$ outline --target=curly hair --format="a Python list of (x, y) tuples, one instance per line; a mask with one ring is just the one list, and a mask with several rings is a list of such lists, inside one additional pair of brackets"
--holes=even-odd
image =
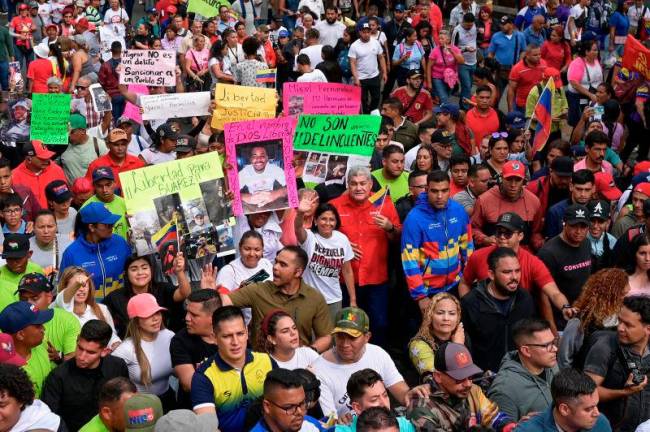
[(618, 312), (623, 304), (623, 300), (626, 294), (628, 285), (628, 275), (624, 270), (616, 268), (605, 268), (590, 276), (584, 285), (581, 294), (575, 302), (573, 306), (580, 310), (581, 327), (583, 331), (593, 326), (602, 327), (605, 320)]
[(22, 369), (14, 365), (8, 364), (0, 364), (0, 393), (5, 393), (9, 396), (14, 398), (18, 403), (22, 405), (21, 410), (25, 408), (25, 406), (33, 403), (35, 396), (34, 387), (26, 372)]
[(457, 311), (458, 321), (452, 333), (456, 331), (461, 321), (461, 308), (459, 300), (451, 294), (443, 292), (435, 295), (431, 298), (431, 302), (423, 318), (422, 323), (418, 332), (413, 339), (419, 339), (424, 341), (437, 350), (437, 344), (436, 339), (433, 333), (433, 318), (437, 304), (444, 300), (450, 300), (455, 304)]

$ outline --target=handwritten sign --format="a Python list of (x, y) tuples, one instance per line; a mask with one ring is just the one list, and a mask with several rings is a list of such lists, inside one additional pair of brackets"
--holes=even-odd
[(190, 0), (187, 8), (187, 12), (194, 12), (199, 14), (205, 17), (213, 17), (219, 15), (219, 9), (222, 5), (230, 8), (231, 4), (225, 0)]
[(35, 140), (40, 140), (46, 144), (68, 144), (68, 142), (71, 94), (62, 94), (34, 93), (33, 98), (30, 133), (30, 139)]
[(161, 86), (170, 87), (175, 86), (176, 82), (175, 70), (176, 64), (176, 55), (174, 51), (158, 50), (127, 50), (122, 52), (120, 80), (119, 84), (138, 84), (150, 86)]
[[(237, 168), (228, 171), (228, 182), (234, 194), (233, 211), (237, 215), (254, 213), (291, 207), (297, 207), (298, 203), (295, 174), (292, 164), (293, 154), (291, 141), (297, 121), (296, 117), (284, 117), (286, 118), (259, 120), (231, 123), (225, 124), (226, 158), (230, 165)], [(258, 166), (257, 158), (265, 164)]]
[(276, 93), (275, 89), (241, 86), (225, 84), (217, 84), (215, 91), (215, 97), (216, 107), (212, 117), (211, 127), (223, 130), (225, 123), (268, 118), (274, 118), (276, 111)]
[(299, 82), (288, 82), (283, 85), (283, 105), (285, 115), (314, 114), (341, 114), (354, 115), (360, 113), (361, 103), (361, 87), (335, 83)]
[(143, 110), (142, 119), (146, 120), (189, 117), (196, 116), (205, 116), (209, 114), (210, 96), (210, 92), (197, 92), (193, 93), (158, 94), (154, 95), (141, 96), (140, 100)]
[(126, 43), (123, 35), (121, 35), (113, 30), (113, 27), (105, 26), (98, 26), (98, 29), (100, 37), (100, 41), (101, 56), (103, 61), (108, 61), (112, 56), (110, 48), (113, 42), (116, 41), (120, 42), (123, 50), (126, 49)]

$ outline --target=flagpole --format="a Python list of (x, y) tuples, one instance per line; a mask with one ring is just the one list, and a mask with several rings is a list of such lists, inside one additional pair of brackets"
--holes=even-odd
[(384, 199), (383, 199), (378, 212), (378, 215), (381, 215), (381, 212), (383, 208), (387, 196), (389, 191), (389, 187), (390, 186), (386, 185), (386, 191), (384, 194)]

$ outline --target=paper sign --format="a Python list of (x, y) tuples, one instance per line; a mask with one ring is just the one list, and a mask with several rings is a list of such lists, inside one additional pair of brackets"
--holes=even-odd
[(68, 144), (71, 95), (66, 94), (33, 93), (30, 135), (30, 139), (35, 140), (40, 140), (45, 144)]
[(231, 5), (228, 1), (222, 0), (190, 0), (187, 8), (187, 12), (193, 12), (198, 13), (204, 17), (214, 17), (219, 15), (219, 9), (221, 5), (227, 6), (229, 9)]
[(298, 201), (295, 174), (292, 163), (293, 155), (291, 141), (297, 120), (294, 116), (285, 118), (229, 123), (225, 125), (226, 156), (229, 163), (233, 168), (228, 173), (229, 185), (234, 194), (233, 208), (235, 215), (249, 214), (298, 206)]
[(308, 187), (325, 182), (327, 184), (343, 184), (346, 175), (349, 168), (358, 165), (368, 165), (373, 152), (382, 117), (369, 115), (342, 116), (326, 115), (300, 115), (294, 138), (294, 160), (296, 176), (301, 177)]
[(173, 51), (161, 50), (126, 50), (122, 52), (120, 79), (119, 84), (138, 84), (150, 86), (159, 86), (172, 87), (176, 85), (176, 77), (175, 73), (176, 61), (176, 53)]
[(100, 26), (98, 27), (101, 43), (101, 54), (102, 60), (107, 61), (112, 58), (111, 50), (110, 50), (112, 42), (116, 41), (120, 42), (123, 50), (126, 49), (126, 43), (123, 36), (113, 30), (113, 27), (107, 26)]
[(359, 114), (361, 106), (361, 87), (336, 83), (304, 82), (286, 82), (283, 86), (283, 105), (285, 115), (314, 114), (343, 114), (352, 115)]
[[(135, 105), (130, 102), (127, 102), (124, 109), (123, 116), (124, 116), (138, 123), (138, 124), (142, 124), (142, 115), (140, 111), (140, 107)], [(140, 95), (148, 95), (149, 93), (148, 87), (143, 85), (128, 85), (128, 91)]]
[(216, 108), (213, 114), (211, 126), (216, 129), (224, 130), (225, 123), (268, 118), (274, 118), (276, 113), (276, 93), (275, 89), (252, 87), (224, 84), (218, 83), (215, 89), (215, 96)]
[(112, 110), (112, 104), (110, 96), (108, 94), (99, 83), (95, 83), (90, 85), (89, 89), (93, 103), (93, 107), (96, 112), (100, 113)]
[(151, 242), (151, 236), (176, 218), (179, 237), (185, 240), (185, 249), (190, 251), (190, 257), (199, 257), (214, 253), (220, 256), (234, 253), (232, 230), (233, 213), (226, 196), (225, 182), (218, 154), (213, 152), (124, 172), (119, 174), (134, 241), (138, 255), (150, 254), (157, 249)]
[(163, 94), (149, 95), (140, 97), (140, 102), (143, 109), (142, 119), (146, 120), (189, 117), (196, 116), (205, 116), (209, 114), (210, 96), (210, 92), (205, 92), (185, 93)]

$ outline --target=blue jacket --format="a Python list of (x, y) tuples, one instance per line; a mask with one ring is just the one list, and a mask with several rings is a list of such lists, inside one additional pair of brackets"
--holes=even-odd
[(545, 238), (549, 239), (558, 235), (563, 231), (563, 219), (564, 213), (571, 203), (570, 199), (566, 199), (556, 203), (548, 209), (545, 219), (544, 234)]
[(70, 266), (76, 266), (81, 267), (91, 275), (95, 288), (95, 299), (99, 301), (111, 292), (123, 286), (125, 260), (133, 253), (125, 239), (118, 235), (113, 235), (108, 239), (104, 240), (97, 244), (88, 242), (82, 235), (67, 247), (63, 254), (60, 266), (63, 271)]
[(415, 206), (408, 215), (403, 225), (402, 240), (402, 262), (408, 287), (413, 299), (418, 300), (451, 289), (459, 282), (464, 266), (474, 249), (473, 245), (470, 220), (462, 205), (450, 199), (444, 209), (434, 209), (428, 202), (427, 194), (423, 192), (417, 198)]
[[(514, 430), (514, 432), (557, 432), (557, 428), (552, 413), (552, 406), (540, 414), (523, 423), (520, 423)], [(601, 413), (598, 418), (596, 423), (593, 428), (580, 430), (582, 432), (611, 432), (612, 429), (606, 417)]]

